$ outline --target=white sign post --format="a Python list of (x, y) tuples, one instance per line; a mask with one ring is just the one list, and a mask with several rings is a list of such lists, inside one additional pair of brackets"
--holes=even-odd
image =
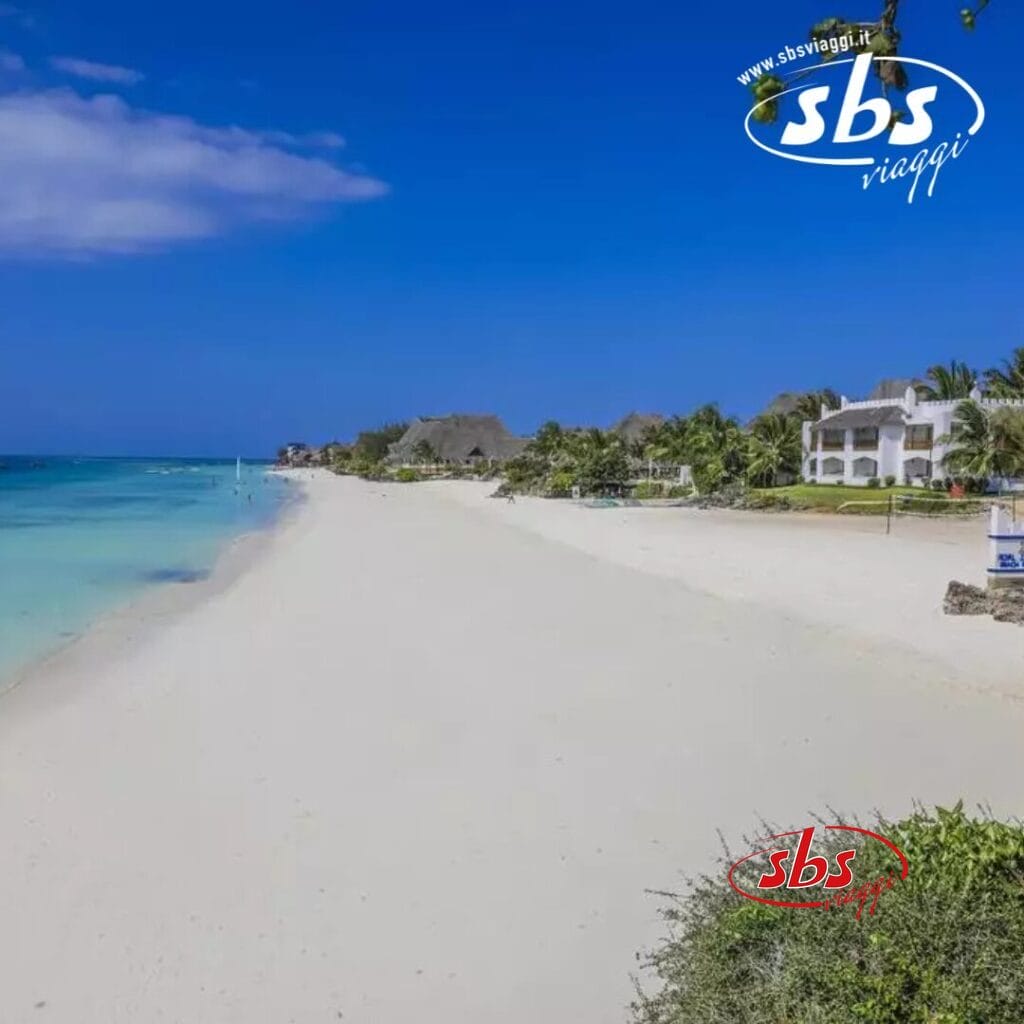
[(988, 572), (989, 587), (999, 587), (1011, 585), (1024, 586), (1024, 523), (1017, 523), (1001, 506), (992, 506), (989, 533), (990, 553)]

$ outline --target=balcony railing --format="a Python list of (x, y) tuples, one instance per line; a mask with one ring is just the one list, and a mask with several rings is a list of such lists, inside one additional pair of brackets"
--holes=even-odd
[(905, 450), (912, 451), (930, 451), (933, 446), (933, 438), (926, 438), (924, 439), (909, 439), (905, 441), (904, 446)]
[(823, 440), (821, 446), (823, 451), (844, 451), (844, 440)]
[(873, 440), (855, 440), (853, 444), (853, 449), (856, 451), (874, 451), (878, 449), (879, 443), (877, 439)]

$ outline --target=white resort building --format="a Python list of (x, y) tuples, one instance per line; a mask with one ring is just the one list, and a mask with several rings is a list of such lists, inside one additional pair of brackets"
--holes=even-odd
[[(883, 480), (891, 475), (898, 484), (925, 485), (931, 478), (949, 475), (943, 467), (943, 459), (950, 447), (939, 439), (952, 434), (955, 411), (961, 400), (920, 401), (913, 386), (908, 385), (899, 397), (882, 397), (850, 402), (844, 395), (838, 411), (822, 407), (820, 421), (803, 423), (803, 477), (821, 483), (865, 485), (873, 478)], [(984, 408), (1024, 407), (1023, 400), (985, 399), (977, 388), (970, 397)]]

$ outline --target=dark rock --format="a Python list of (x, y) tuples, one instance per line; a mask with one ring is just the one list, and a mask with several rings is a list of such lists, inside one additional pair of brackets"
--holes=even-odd
[(991, 596), (992, 614), (995, 621), (1013, 623), (1024, 626), (1024, 589), (1013, 587), (995, 590)]
[(146, 582), (165, 583), (169, 582), (190, 584), (200, 582), (208, 578), (209, 572), (181, 567), (164, 567), (156, 569), (144, 571), (141, 575)]
[(1008, 587), (990, 590), (952, 580), (948, 586), (943, 605), (944, 613), (952, 615), (991, 615), (995, 621), (1024, 625), (1024, 588)]
[(953, 615), (983, 615), (992, 613), (992, 593), (982, 588), (954, 580), (949, 583), (943, 604), (943, 609), (946, 614)]

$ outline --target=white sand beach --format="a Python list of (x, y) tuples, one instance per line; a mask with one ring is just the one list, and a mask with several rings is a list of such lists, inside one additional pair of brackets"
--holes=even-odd
[(720, 829), (736, 843), (760, 818), (802, 826), (810, 811), (905, 813), (913, 802), (987, 801), (999, 815), (1024, 813), (1024, 630), (986, 620), (945, 619), (939, 605), (949, 578), (982, 581), (985, 524), (899, 520), (890, 538), (879, 521), (642, 509), (590, 510), (543, 500), (489, 501), (486, 483), (383, 485), (302, 472), (309, 499), (250, 560), (183, 607), (146, 601), (40, 666), (0, 700), (0, 1021), (61, 1024), (319, 1022), (465, 1024), (620, 1024), (626, 1019), (636, 952), (663, 934), (652, 889), (681, 889), (681, 872), (712, 868)]

